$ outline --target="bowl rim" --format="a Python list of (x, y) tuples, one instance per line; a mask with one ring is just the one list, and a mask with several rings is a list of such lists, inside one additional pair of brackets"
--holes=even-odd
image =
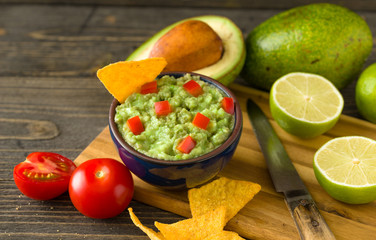
[(167, 160), (154, 158), (146, 155), (140, 152), (135, 149), (125, 141), (120, 133), (114, 120), (115, 113), (116, 111), (116, 107), (120, 104), (117, 99), (114, 98), (111, 104), (109, 114), (109, 128), (117, 142), (125, 149), (133, 155), (149, 163), (160, 165), (169, 166), (184, 165), (202, 162), (212, 158), (221, 153), (235, 142), (240, 136), (243, 122), (241, 109), (238, 101), (233, 93), (225, 86), (219, 82), (210, 77), (197, 73), (192, 72), (172, 71), (165, 71), (167, 72), (162, 72), (156, 77), (159, 78), (165, 75), (172, 75), (176, 77), (178, 76), (180, 77), (189, 74), (193, 76), (199, 76), (201, 80), (213, 85), (221, 90), (228, 97), (233, 98), (235, 107), (235, 124), (232, 132), (225, 142), (215, 149), (214, 150), (200, 156), (193, 158), (181, 160)]

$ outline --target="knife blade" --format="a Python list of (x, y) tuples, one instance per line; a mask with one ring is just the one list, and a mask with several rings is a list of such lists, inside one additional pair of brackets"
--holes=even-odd
[(311, 195), (298, 174), (278, 136), (269, 122), (268, 119), (258, 105), (248, 98), (247, 103), (247, 112), (257, 139), (261, 148), (263, 154), (265, 158), (272, 181), (277, 192), (282, 192), (285, 198), (285, 202), (292, 216), (299, 233), (301, 239), (335, 239), (334, 235), (331, 231), (318, 209)]

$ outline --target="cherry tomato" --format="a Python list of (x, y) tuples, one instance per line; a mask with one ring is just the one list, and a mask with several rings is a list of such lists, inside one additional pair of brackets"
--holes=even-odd
[(133, 196), (134, 188), (133, 179), (131, 174), (127, 167), (121, 163), (113, 159), (107, 158), (95, 158), (87, 161), (78, 166), (76, 170), (73, 173), (69, 185), (69, 194), (72, 202), (76, 209), (86, 216), (93, 218), (100, 218), (100, 219), (113, 217), (124, 211), (129, 204)]
[(62, 194), (68, 190), (69, 182), (71, 175), (76, 168), (76, 165), (69, 159), (57, 153), (43, 152), (35, 152), (28, 155), (25, 161), (15, 166), (13, 173), (15, 183), (20, 191), (25, 195), (33, 199), (40, 200), (47, 200), (52, 199)]

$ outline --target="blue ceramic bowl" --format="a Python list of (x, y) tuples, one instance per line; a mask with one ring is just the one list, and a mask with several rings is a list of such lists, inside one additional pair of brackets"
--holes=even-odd
[[(211, 152), (195, 158), (185, 160), (173, 161), (169, 161), (153, 158), (145, 155), (139, 152), (126, 143), (118, 130), (116, 123), (114, 122), (115, 110), (119, 103), (115, 98), (112, 102), (109, 113), (109, 126), (112, 139), (116, 146), (120, 157), (129, 170), (144, 181), (150, 184), (167, 189), (183, 189), (195, 187), (208, 181), (215, 177), (224, 167), (232, 157), (237, 146), (242, 132), (242, 115), (240, 106), (234, 95), (230, 90), (220, 83), (206, 76), (194, 73), (189, 74), (199, 76), (201, 80), (211, 84), (220, 89), (226, 96), (234, 99), (235, 107), (235, 125), (233, 131), (227, 140), (219, 147)], [(157, 77), (159, 78), (166, 74), (177, 78), (183, 76), (186, 72), (164, 72)]]

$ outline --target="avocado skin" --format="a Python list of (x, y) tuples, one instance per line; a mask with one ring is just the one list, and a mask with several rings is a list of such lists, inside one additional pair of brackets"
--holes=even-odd
[(243, 78), (253, 86), (260, 89), (269, 90), (274, 82), (280, 77), (291, 72), (303, 72), (319, 74), (327, 78), (339, 89), (343, 88), (353, 80), (359, 74), (365, 61), (371, 52), (373, 43), (372, 34), (366, 22), (357, 14), (348, 9), (334, 4), (320, 3), (297, 7), (278, 14), (265, 21), (250, 32), (246, 39), (246, 59), (242, 74)]

